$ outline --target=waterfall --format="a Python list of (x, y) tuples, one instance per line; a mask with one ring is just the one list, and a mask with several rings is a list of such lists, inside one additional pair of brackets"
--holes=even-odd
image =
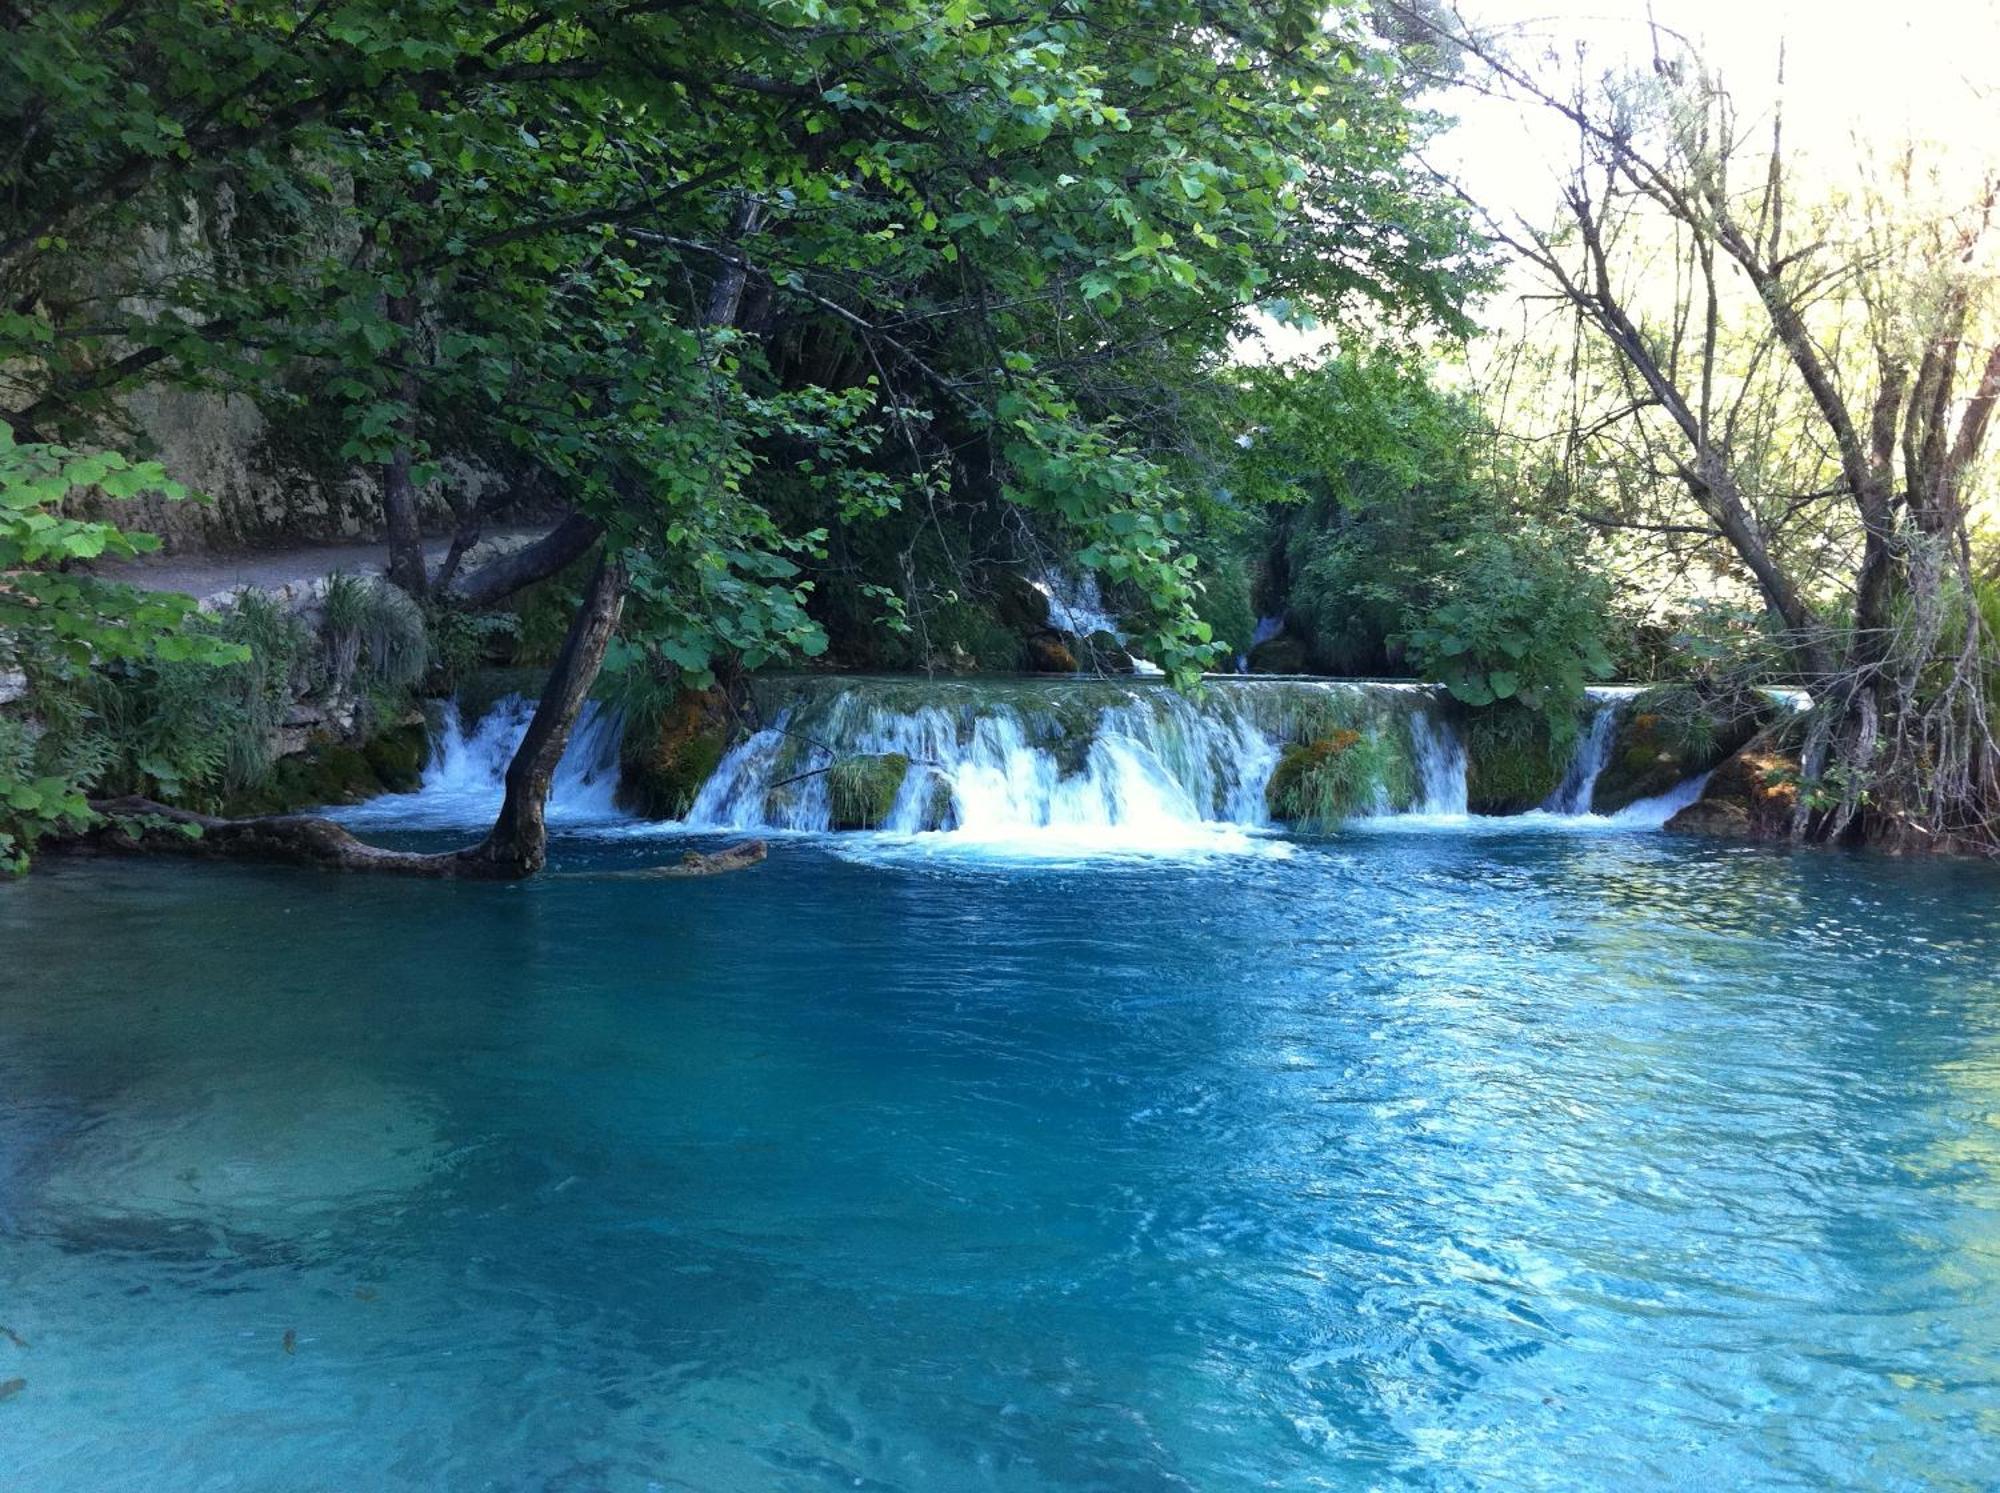
[(1542, 806), (1545, 811), (1556, 814), (1577, 815), (1590, 813), (1593, 791), (1597, 780), (1608, 760), (1616, 731), (1619, 709), (1617, 703), (1604, 703), (1597, 709), (1587, 730), (1580, 734), (1562, 781)]
[(1097, 632), (1110, 633), (1121, 642), (1126, 638), (1117, 621), (1105, 609), (1098, 580), (1094, 573), (1085, 571), (1073, 578), (1051, 569), (1043, 580), (1032, 584), (1049, 600), (1049, 624), (1056, 629), (1086, 638)]
[(1609, 816), (1589, 814), (1590, 793), (1612, 747), (1621, 691), (1598, 692), (1561, 787), (1539, 811), (1505, 819), (1469, 815), (1467, 747), (1450, 721), (1444, 692), (1419, 685), (1349, 681), (1262, 680), (1222, 676), (1195, 699), (1144, 680), (1044, 681), (827, 678), (770, 682), (756, 698), (766, 726), (732, 748), (700, 792), (685, 823), (688, 829), (826, 831), (835, 822), (827, 769), (855, 759), (897, 756), (909, 764), (879, 829), (902, 836), (948, 831), (953, 843), (1029, 849), (1039, 844), (1144, 850), (1236, 843), (1273, 832), (1264, 790), (1286, 746), (1352, 730), (1371, 737), (1388, 765), (1373, 816), (1354, 826), (1488, 832), (1504, 829), (1633, 829), (1657, 827), (1699, 793), (1698, 781)]
[[(504, 774), (529, 725), (537, 702), (515, 693), (496, 700), (468, 730), (458, 701), (443, 704), (419, 788), (412, 793), (387, 795), (356, 806), (331, 811), (331, 816), (347, 823), (419, 828), (485, 827), (497, 813), (504, 796)], [(621, 817), (615, 803), (622, 722), (617, 712), (587, 700), (576, 723), (553, 780), (547, 816), (551, 823), (605, 821)]]
[(1409, 729), (1419, 789), (1416, 811), (1427, 818), (1463, 819), (1468, 813), (1467, 759), (1463, 742), (1449, 726), (1434, 723), (1429, 712), (1420, 708), (1411, 715)]
[[(1559, 789), (1538, 811), (1502, 819), (1468, 814), (1468, 755), (1441, 690), (1409, 683), (1216, 677), (1195, 697), (1143, 679), (1021, 680), (785, 676), (753, 679), (748, 709), (763, 726), (729, 746), (677, 830), (827, 832), (836, 825), (835, 771), (851, 789), (856, 768), (881, 786), (868, 814), (881, 832), (933, 845), (1027, 853), (1113, 850), (1166, 853), (1277, 844), (1265, 792), (1286, 749), (1364, 737), (1379, 774), (1374, 812), (1350, 827), (1469, 832), (1656, 828), (1699, 793), (1699, 780), (1606, 817), (1588, 812), (1592, 789), (1613, 745), (1620, 694), (1601, 691)], [(384, 827), (477, 828), (489, 823), (502, 800), (504, 773), (533, 713), (531, 700), (510, 695), (470, 722), (455, 704), (443, 709), (420, 789), (335, 813), (347, 822)], [(615, 711), (587, 704), (557, 772), (548, 814), (558, 828), (623, 824), (620, 834), (649, 832), (615, 808), (621, 722)]]
[[(1083, 571), (1073, 578), (1051, 569), (1043, 580), (1032, 583), (1049, 601), (1049, 622), (1052, 627), (1085, 640), (1100, 632), (1110, 634), (1121, 645), (1129, 641), (1129, 635), (1105, 608), (1098, 579), (1093, 572)], [(1133, 673), (1144, 676), (1159, 676), (1164, 673), (1154, 662), (1129, 654)]]
[(897, 755), (910, 764), (883, 828), (905, 834), (948, 828), (969, 843), (1044, 840), (1166, 848), (1267, 826), (1263, 791), (1279, 749), (1236, 702), (1217, 698), (1198, 703), (1161, 686), (1070, 683), (1053, 687), (865, 684), (841, 686), (830, 697), (813, 690), (780, 706), (772, 724), (731, 750), (698, 795), (686, 821), (690, 828), (822, 830), (833, 822), (825, 768), (836, 760)]

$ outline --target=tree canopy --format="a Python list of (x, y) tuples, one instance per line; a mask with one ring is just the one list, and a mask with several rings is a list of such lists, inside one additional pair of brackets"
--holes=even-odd
[[(454, 494), (467, 542), (494, 498), (531, 494), (569, 516), (545, 554), (550, 569), (603, 541), (647, 650), (698, 675), (717, 657), (747, 663), (823, 647), (809, 572), (835, 532), (882, 522), (949, 530), (1007, 511), (1131, 595), (1141, 646), (1182, 679), (1219, 658), (1189, 540), (1233, 429), (1200, 395), (1256, 318), (1453, 326), (1473, 264), (1461, 208), (1410, 161), (1426, 122), (1410, 108), (1397, 56), (1356, 7), (1148, 0), (943, 6), (777, 0), (729, 5), (180, 2), (15, 7), (0, 73), (0, 122), (16, 146), (0, 164), (0, 411), (19, 444), (106, 436), (135, 383), (164, 380), (247, 395), (379, 482), (395, 577), (413, 592), (487, 592), (479, 577), (424, 566), (415, 506), (454, 458), (495, 476), (484, 498)], [(907, 583), (869, 586), (885, 626), (907, 625), (934, 583), (906, 564)]]

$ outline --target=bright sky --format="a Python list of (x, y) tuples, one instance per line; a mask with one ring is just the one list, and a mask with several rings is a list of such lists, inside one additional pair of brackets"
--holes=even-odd
[[(1745, 112), (1769, 110), (1774, 101), (1781, 42), (1785, 59), (1785, 137), (1800, 166), (1836, 179), (1861, 140), (1887, 150), (1908, 139), (1940, 142), (1950, 165), (1969, 180), (2000, 159), (2000, 0), (1651, 0), (1457, 0), (1467, 21), (1477, 28), (1508, 28), (1515, 56), (1555, 46), (1567, 57), (1582, 40), (1600, 68), (1645, 64), (1652, 52), (1648, 18), (1695, 40)], [(1432, 102), (1460, 122), (1428, 152), (1432, 164), (1453, 174), (1487, 207), (1547, 225), (1557, 213), (1561, 169), (1574, 144), (1566, 126), (1546, 111), (1456, 90)], [(1267, 327), (1261, 337), (1238, 348), (1239, 357), (1282, 360), (1314, 354), (1327, 345), (1331, 333)]]
[[(1744, 108), (1766, 108), (1775, 97), (1780, 43), (1785, 55), (1785, 125), (1787, 139), (1826, 168), (1836, 168), (1857, 137), (1886, 147), (1909, 137), (1942, 142), (1969, 173), (2000, 157), (2000, 4), (1993, 0), (1652, 0), (1459, 0), (1474, 26), (1513, 28), (1523, 44), (1555, 44), (1566, 53), (1581, 38), (1601, 64), (1642, 63), (1651, 54), (1647, 17), (1692, 38)], [(1436, 154), (1483, 199), (1545, 219), (1555, 204), (1552, 153), (1562, 150), (1564, 132), (1505, 104), (1457, 95), (1441, 102), (1463, 121)]]

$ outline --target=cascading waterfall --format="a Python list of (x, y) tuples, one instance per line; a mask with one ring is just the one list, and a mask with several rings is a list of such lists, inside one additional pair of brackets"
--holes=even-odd
[[(1051, 569), (1042, 580), (1031, 583), (1048, 599), (1050, 626), (1086, 640), (1099, 633), (1110, 634), (1121, 646), (1129, 641), (1129, 635), (1105, 607), (1099, 581), (1094, 573), (1085, 570), (1073, 577)], [(1155, 663), (1135, 655), (1129, 655), (1133, 673), (1144, 676), (1160, 676), (1163, 672)]]
[[(890, 767), (894, 800), (867, 821), (895, 836), (945, 834), (954, 845), (1170, 852), (1272, 843), (1266, 788), (1285, 748), (1349, 730), (1369, 736), (1387, 764), (1373, 816), (1356, 826), (1475, 831), (1502, 826), (1655, 828), (1699, 794), (1700, 780), (1608, 816), (1589, 813), (1592, 790), (1613, 746), (1623, 694), (1603, 690), (1561, 785), (1540, 811), (1503, 820), (1468, 814), (1467, 755), (1441, 691), (1419, 685), (1349, 681), (1215, 679), (1197, 699), (1146, 680), (931, 680), (818, 676), (757, 681), (753, 713), (767, 724), (729, 748), (678, 828), (697, 831), (827, 831), (837, 823), (830, 769), (866, 761)], [(419, 791), (335, 812), (348, 822), (390, 827), (476, 827), (489, 822), (501, 802), (505, 770), (533, 714), (533, 701), (509, 695), (468, 725), (456, 705), (445, 707)], [(615, 711), (587, 704), (558, 770), (550, 806), (551, 822), (576, 826), (621, 821), (615, 802), (621, 723)]]
[(947, 828), (971, 842), (1041, 839), (1166, 847), (1267, 826), (1263, 789), (1279, 750), (1236, 701), (1212, 698), (1199, 704), (1163, 687), (1078, 684), (1050, 688), (848, 682), (828, 693), (811, 689), (777, 706), (773, 724), (731, 750), (702, 789), (686, 821), (693, 828), (821, 830), (833, 823), (826, 768), (839, 759), (898, 756), (910, 764), (882, 829), (905, 834)]
[(1593, 789), (1609, 757), (1617, 726), (1619, 707), (1616, 703), (1605, 703), (1598, 707), (1587, 730), (1581, 734), (1562, 781), (1542, 807), (1547, 812), (1566, 816), (1590, 813)]
[(1086, 571), (1073, 578), (1056, 571), (1051, 571), (1034, 586), (1049, 600), (1049, 621), (1053, 627), (1085, 638), (1101, 630), (1124, 640), (1117, 620), (1105, 609), (1098, 580), (1093, 573)]
[(1447, 724), (1434, 721), (1431, 711), (1419, 708), (1410, 716), (1409, 731), (1419, 790), (1415, 812), (1427, 818), (1462, 819), (1468, 815), (1468, 782), (1467, 759), (1463, 742)]
[[(458, 701), (445, 702), (435, 728), (420, 788), (413, 793), (388, 795), (360, 805), (331, 811), (333, 817), (351, 824), (376, 824), (415, 828), (482, 827), (491, 821), (503, 801), (505, 772), (528, 727), (537, 703), (532, 698), (509, 694), (495, 701), (468, 729)], [(590, 700), (584, 705), (553, 780), (547, 814), (551, 823), (601, 822), (622, 817), (615, 803), (622, 722), (617, 712)]]

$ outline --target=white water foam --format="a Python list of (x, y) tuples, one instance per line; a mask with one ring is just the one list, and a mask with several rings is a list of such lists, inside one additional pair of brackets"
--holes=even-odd
[[(763, 728), (731, 748), (700, 791), (685, 821), (663, 824), (629, 819), (614, 804), (620, 724), (614, 713), (588, 704), (558, 771), (549, 813), (553, 825), (623, 838), (692, 833), (829, 833), (834, 819), (827, 769), (838, 760), (895, 754), (910, 764), (886, 819), (874, 833), (842, 835), (841, 845), (854, 853), (1057, 860), (1118, 856), (1284, 855), (1291, 849), (1265, 807), (1265, 789), (1283, 746), (1330, 704), (1371, 731), (1403, 734), (1417, 781), (1415, 803), (1394, 813), (1385, 798), (1375, 815), (1350, 822), (1358, 830), (1468, 833), (1654, 830), (1700, 794), (1701, 779), (1608, 816), (1589, 812), (1591, 793), (1614, 743), (1618, 695), (1593, 692), (1598, 708), (1555, 795), (1534, 812), (1498, 818), (1469, 814), (1466, 748), (1440, 709), (1442, 696), (1422, 686), (1324, 682), (1217, 682), (1198, 700), (1160, 686), (1102, 681), (1042, 685), (829, 680), (796, 687)], [(467, 729), (456, 707), (446, 709), (420, 789), (334, 812), (350, 825), (404, 828), (481, 828), (502, 802), (505, 769), (532, 715), (532, 701), (509, 696)]]
[[(445, 703), (419, 789), (328, 811), (328, 816), (348, 825), (384, 828), (484, 828), (491, 823), (503, 801), (505, 772), (533, 717), (535, 700), (511, 694), (495, 702), (468, 732), (457, 701)], [(615, 804), (622, 723), (616, 713), (591, 700), (585, 704), (555, 774), (546, 816), (551, 824), (574, 825), (615, 821), (625, 817)]]
[(685, 822), (686, 829), (825, 831), (833, 813), (823, 767), (837, 757), (902, 755), (911, 765), (881, 831), (939, 850), (1010, 850), (1026, 855), (1069, 856), (1086, 853), (1175, 854), (1207, 850), (1244, 851), (1272, 846), (1262, 794), (1278, 750), (1238, 709), (1203, 707), (1172, 691), (1148, 688), (1103, 708), (1068, 741), (1058, 720), (998, 703), (954, 710), (938, 704), (910, 710), (885, 707), (851, 691), (806, 724), (790, 711), (731, 751), (701, 790)]

